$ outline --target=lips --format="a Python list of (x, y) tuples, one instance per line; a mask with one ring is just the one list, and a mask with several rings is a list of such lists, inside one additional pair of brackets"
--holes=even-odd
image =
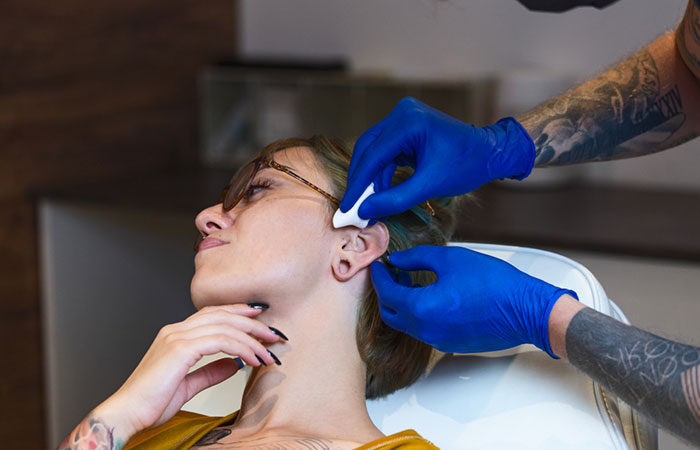
[(200, 252), (207, 249), (216, 247), (228, 244), (229, 242), (219, 239), (211, 237), (208, 237), (202, 241), (199, 245), (198, 247), (198, 251)]

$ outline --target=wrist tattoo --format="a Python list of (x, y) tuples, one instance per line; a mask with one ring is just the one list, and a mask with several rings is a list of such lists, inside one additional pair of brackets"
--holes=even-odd
[(646, 49), (610, 71), (582, 86), (541, 105), (519, 119), (529, 131), (536, 147), (536, 166), (573, 164), (580, 162), (630, 157), (662, 150), (664, 142), (669, 140), (685, 121), (682, 99), (677, 84), (664, 93), (660, 91), (659, 71), (651, 54)]
[(672, 341), (624, 324), (589, 308), (585, 308), (575, 315), (566, 331), (566, 348), (571, 363), (650, 419), (696, 445), (700, 445), (700, 348)]
[(108, 427), (102, 420), (88, 417), (75, 430), (69, 437), (59, 448), (59, 450), (121, 450), (124, 446), (124, 442), (120, 439), (114, 437), (113, 428)]

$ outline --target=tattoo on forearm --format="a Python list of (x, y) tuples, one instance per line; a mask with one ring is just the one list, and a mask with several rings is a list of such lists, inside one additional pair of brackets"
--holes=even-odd
[(663, 148), (663, 143), (669, 140), (685, 121), (682, 98), (677, 84), (664, 93), (660, 91), (659, 71), (651, 54), (644, 50), (605, 74), (576, 89), (543, 104), (519, 118), (536, 144), (536, 166), (562, 165), (588, 161), (622, 158), (659, 151)]
[(231, 434), (231, 430), (225, 429), (215, 429), (210, 432), (192, 447), (192, 449), (203, 447), (234, 449), (259, 450), (277, 450), (281, 449), (290, 450), (336, 450), (340, 448), (328, 440), (313, 438), (304, 438), (284, 436), (264, 437), (251, 440), (246, 440), (239, 442), (234, 442), (218, 443), (219, 440)]
[(59, 447), (60, 450), (120, 450), (124, 447), (124, 443), (119, 439), (114, 437), (113, 429), (109, 427), (101, 420), (87, 417)]
[(700, 445), (700, 348), (672, 341), (621, 323), (589, 308), (585, 308), (576, 314), (569, 325), (566, 335), (566, 347), (570, 362), (641, 412), (659, 424), (696, 445)]

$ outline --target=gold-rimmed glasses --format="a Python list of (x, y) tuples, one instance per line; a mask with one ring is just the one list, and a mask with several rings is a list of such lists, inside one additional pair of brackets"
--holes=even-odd
[[(341, 203), (337, 198), (292, 171), (291, 169), (276, 162), (270, 156), (260, 156), (243, 167), (231, 180), (227, 186), (222, 190), (221, 201), (224, 211), (228, 211), (234, 208), (238, 204), (252, 184), (258, 171), (263, 167), (268, 167), (282, 172), (293, 178), (319, 193), (337, 206)], [(204, 236), (199, 233), (193, 247), (196, 253)]]
[(319, 193), (325, 197), (337, 206), (339, 206), (340, 201), (330, 194), (309, 181), (293, 172), (291, 169), (276, 162), (269, 157), (259, 157), (244, 167), (231, 181), (223, 190), (221, 198), (222, 205), (224, 210), (228, 211), (232, 209), (238, 204), (252, 184), (255, 177), (259, 170), (263, 167), (268, 167), (282, 172), (293, 178)]

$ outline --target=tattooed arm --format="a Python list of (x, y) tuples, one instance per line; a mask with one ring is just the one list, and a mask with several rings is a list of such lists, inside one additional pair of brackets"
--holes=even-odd
[(535, 142), (536, 150), (535, 167), (541, 167), (571, 164), (590, 161), (619, 159), (649, 154), (676, 146), (697, 136), (700, 132), (700, 85), (695, 75), (700, 75), (700, 13), (698, 0), (690, 0), (685, 16), (677, 31), (664, 35), (636, 54), (598, 77), (517, 117)]
[(700, 348), (672, 341), (624, 324), (585, 306), (565, 295), (555, 305), (550, 316), (549, 329), (552, 348), (557, 355), (570, 361), (573, 365), (604, 386), (653, 421), (695, 445), (700, 445)]

